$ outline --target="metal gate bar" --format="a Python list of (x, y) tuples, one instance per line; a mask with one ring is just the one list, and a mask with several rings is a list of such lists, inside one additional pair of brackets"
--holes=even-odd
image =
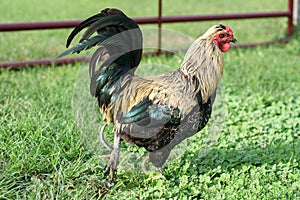
[[(169, 23), (190, 22), (201, 21), (224, 20), (237, 20), (244, 19), (263, 18), (288, 17), (287, 32), (287, 36), (291, 36), (293, 33), (293, 11), (294, 7), (293, 0), (288, 0), (288, 11), (259, 12), (245, 13), (221, 14), (199, 15), (171, 16), (162, 16), (162, 0), (158, 0), (158, 17), (146, 17), (132, 18), (139, 24), (158, 24), (158, 46), (156, 54), (157, 55), (161, 53), (161, 29), (162, 23)], [(59, 21), (37, 22), (8, 23), (0, 23), (0, 32), (15, 31), (37, 30), (50, 29), (72, 28), (76, 26), (83, 21), (79, 20), (74, 20), (72, 21)], [(9, 68), (11, 67), (16, 68), (26, 66), (32, 67), (36, 65), (52, 65), (52, 59), (44, 59), (42, 60), (25, 61), (7, 62), (0, 62), (0, 68)], [(81, 57), (77, 58), (70, 58), (62, 59), (56, 63), (57, 65), (62, 64), (66, 64), (84, 60), (86, 60), (86, 57)], [(268, 44), (271, 42), (264, 42), (260, 43), (253, 43), (241, 44), (242, 47), (252, 46), (259, 45)]]

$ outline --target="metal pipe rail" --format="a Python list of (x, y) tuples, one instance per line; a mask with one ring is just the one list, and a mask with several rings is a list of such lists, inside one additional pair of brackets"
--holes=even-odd
[[(288, 10), (286, 11), (261, 12), (245, 13), (220, 14), (200, 15), (173, 16), (162, 16), (162, 0), (159, 0), (158, 11), (158, 16), (154, 17), (146, 17), (132, 18), (139, 24), (158, 24), (159, 29), (158, 36), (158, 46), (156, 54), (160, 54), (161, 50), (161, 34), (160, 29), (163, 23), (169, 23), (190, 22), (201, 21), (224, 20), (237, 20), (244, 19), (263, 18), (286, 17), (288, 18), (287, 31), (287, 36), (291, 36), (293, 33), (293, 8), (294, 10), (293, 0), (288, 0)], [(59, 21), (37, 22), (10, 23), (0, 23), (0, 32), (15, 31), (37, 30), (50, 29), (72, 28), (76, 26), (83, 21), (79, 20), (74, 20), (72, 21)], [(45, 65), (51, 65), (52, 63), (50, 59), (45, 59), (43, 60), (30, 61), (12, 62), (0, 62), (0, 68), (7, 68), (11, 67), (16, 68), (24, 66)], [(61, 64), (65, 64), (83, 60), (83, 58), (78, 58), (64, 59), (56, 63), (57, 65)], [(257, 44), (240, 44), (244, 47), (247, 46), (252, 46)], [(259, 45), (265, 43), (256, 43)]]
[[(157, 17), (148, 17), (132, 18), (139, 24), (154, 24), (159, 22), (166, 23), (189, 22), (201, 21), (224, 20), (235, 20), (244, 19), (263, 18), (286, 17), (292, 17), (292, 11), (275, 11), (273, 12), (267, 12), (245, 13), (223, 14), (214, 15), (216, 14), (206, 15), (198, 15), (176, 16), (162, 16), (161, 18)], [(32, 22), (10, 23), (0, 23), (0, 32), (15, 31), (36, 30), (49, 29), (72, 28), (78, 25), (83, 21), (77, 20), (71, 21), (59, 21), (37, 22)], [(292, 33), (292, 26), (288, 26), (288, 34), (291, 35)]]

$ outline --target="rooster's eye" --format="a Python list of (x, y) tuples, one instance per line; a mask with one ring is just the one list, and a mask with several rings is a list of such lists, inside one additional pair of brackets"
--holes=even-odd
[(220, 34), (219, 35), (220, 38), (224, 38), (225, 35), (222, 33)]

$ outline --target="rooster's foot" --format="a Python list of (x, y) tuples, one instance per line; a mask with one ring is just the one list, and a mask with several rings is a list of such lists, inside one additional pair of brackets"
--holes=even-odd
[(106, 155), (103, 155), (102, 158), (109, 158), (109, 160), (106, 166), (106, 168), (104, 172), (105, 173), (109, 172), (109, 177), (108, 181), (111, 182), (112, 182), (113, 178), (114, 178), (114, 174), (118, 164), (119, 156), (119, 151), (120, 139), (119, 135), (115, 132), (114, 133), (114, 145), (110, 154)]
[(109, 173), (109, 177), (108, 181), (111, 182), (113, 180), (114, 174), (118, 164), (118, 154), (113, 151), (112, 150), (111, 154), (101, 156), (104, 158), (109, 158), (109, 160), (106, 166), (104, 173)]
[[(142, 169), (144, 173), (148, 173), (148, 171), (146, 167), (146, 165), (149, 161), (149, 156), (145, 158), (142, 163)], [(165, 176), (164, 173), (163, 169), (161, 168), (163, 167), (155, 167), (157, 172), (159, 172), (163, 175), (161, 176)]]
[(165, 176), (164, 173), (163, 169), (161, 168), (163, 167), (156, 167), (156, 171), (161, 173), (162, 176)]

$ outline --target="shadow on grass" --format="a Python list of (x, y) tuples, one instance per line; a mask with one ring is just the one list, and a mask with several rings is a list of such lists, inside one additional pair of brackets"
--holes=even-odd
[[(198, 157), (199, 151), (189, 154), (189, 151), (186, 152), (186, 157), (180, 161), (179, 165), (177, 170), (181, 168), (187, 161), (190, 162), (190, 166), (185, 173), (190, 174), (195, 174), (199, 175), (207, 173), (216, 168), (220, 166), (223, 172), (229, 172), (233, 169), (238, 170), (245, 166), (253, 166), (258, 167), (266, 164), (271, 167), (276, 164), (283, 163), (287, 163), (294, 160), (300, 158), (300, 140), (295, 136), (291, 142), (284, 140), (280, 140), (272, 141), (272, 144), (266, 145), (266, 144), (248, 141), (248, 144), (238, 147), (231, 144), (225, 147), (213, 147), (208, 151), (206, 155), (201, 158)], [(218, 174), (215, 174), (214, 177), (218, 177)]]

